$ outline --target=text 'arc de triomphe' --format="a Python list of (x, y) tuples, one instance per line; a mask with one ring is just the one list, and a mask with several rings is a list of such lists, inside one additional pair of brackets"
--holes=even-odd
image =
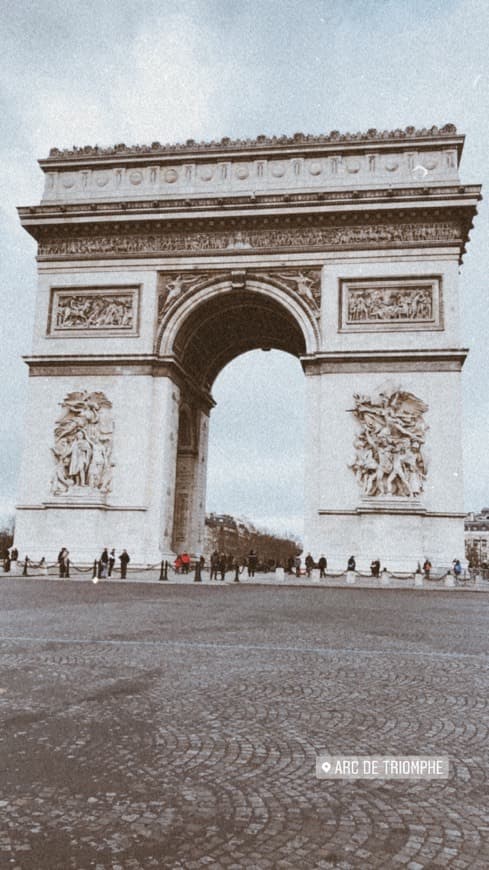
[(461, 186), (458, 171), (464, 138), (449, 124), (442, 128), (345, 135), (279, 137), (168, 146), (56, 149), (40, 163), (46, 178), (41, 205), (19, 209), (23, 227), (37, 240), (39, 280), (26, 419), (30, 422), (24, 451), (16, 526), (16, 546), (33, 557), (53, 558), (61, 545), (67, 545), (75, 562), (89, 562), (104, 546), (127, 547), (135, 563), (153, 563), (185, 549), (198, 554), (203, 548), (207, 443), (212, 384), (223, 367), (239, 354), (257, 348), (284, 349), (300, 359), (306, 376), (306, 471), (305, 548), (314, 553), (327, 552), (331, 568), (342, 568), (351, 552), (365, 562), (378, 557), (391, 568), (411, 569), (426, 555), (439, 565), (463, 554), (463, 508), (461, 444), (461, 369), (467, 352), (460, 345), (458, 270), (480, 195), (480, 186)]

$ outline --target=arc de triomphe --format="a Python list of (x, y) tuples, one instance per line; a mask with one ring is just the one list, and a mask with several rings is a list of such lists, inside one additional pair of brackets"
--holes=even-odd
[(463, 554), (463, 508), (460, 377), (465, 355), (459, 336), (458, 269), (480, 195), (479, 186), (461, 186), (458, 170), (464, 139), (451, 124), (439, 129), (267, 138), (167, 146), (55, 149), (40, 164), (46, 179), (41, 205), (19, 209), (22, 225), (38, 241), (38, 290), (32, 355), (26, 359), (30, 372), (26, 435), (16, 527), (16, 545), (21, 553), (52, 559), (65, 544), (76, 562), (90, 562), (104, 546), (126, 547), (135, 563), (153, 563), (184, 549), (198, 554), (203, 548), (207, 445), (212, 383), (223, 367), (238, 355), (255, 348), (278, 348), (299, 357), (305, 373), (307, 411), (305, 549), (328, 554), (330, 568), (342, 568), (352, 552), (364, 563), (378, 557), (391, 568), (411, 570), (426, 555), (439, 565)]

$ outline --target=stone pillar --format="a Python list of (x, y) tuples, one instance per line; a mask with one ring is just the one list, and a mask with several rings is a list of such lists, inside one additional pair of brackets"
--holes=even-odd
[(208, 415), (194, 402), (183, 400), (180, 405), (174, 508), (173, 537), (173, 548), (177, 553), (186, 551), (193, 556), (201, 554), (204, 546), (206, 476), (207, 468), (208, 438)]
[(154, 563), (163, 559), (173, 562), (174, 552), (172, 546), (172, 538), (178, 432), (178, 412), (180, 396), (180, 389), (168, 376), (153, 378), (153, 395), (149, 465), (146, 486), (148, 509), (144, 547), (148, 562)]
[[(324, 552), (333, 571), (344, 570), (349, 556), (353, 554), (360, 569), (366, 570), (373, 559), (379, 559), (398, 571), (413, 571), (417, 563), (428, 557), (434, 566), (448, 565), (463, 548), (460, 370), (463, 352), (439, 352), (427, 355), (422, 361), (407, 351), (401, 361), (387, 353), (379, 362), (364, 361), (355, 355), (338, 354), (330, 361), (327, 354), (306, 362), (307, 409), (305, 550), (314, 554)], [(388, 479), (396, 449), (404, 462), (403, 469), (421, 469), (418, 476), (419, 494), (398, 494), (395, 477)], [(369, 493), (365, 483), (380, 464), (378, 446), (385, 446), (390, 467), (382, 473), (380, 486)], [(369, 456), (368, 434), (373, 445)], [(379, 434), (383, 425), (386, 435)]]

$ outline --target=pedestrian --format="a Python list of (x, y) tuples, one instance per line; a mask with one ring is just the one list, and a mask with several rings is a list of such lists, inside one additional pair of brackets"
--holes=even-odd
[(326, 577), (327, 561), (326, 557), (322, 554), (320, 558), (318, 561), (318, 567), (320, 571), (320, 579)]
[(16, 547), (12, 548), (10, 556), (12, 562), (16, 563), (18, 560), (18, 551)]
[(182, 558), (180, 554), (177, 554), (177, 556), (174, 563), (175, 572), (180, 575), (182, 568)]
[(46, 562), (45, 557), (43, 556), (40, 561), (39, 566), (39, 572), (41, 576), (48, 576), (48, 570)]
[(10, 572), (11, 562), (10, 554), (8, 548), (5, 552), (3, 563), (4, 570), (5, 574)]
[(109, 558), (108, 548), (105, 547), (101, 555), (100, 560), (100, 578), (103, 579), (107, 578)]
[(354, 556), (350, 556), (348, 560), (347, 567), (347, 571), (355, 571), (356, 569), (356, 563), (355, 558)]
[(427, 558), (426, 557), (423, 567), (424, 576), (426, 580), (430, 580), (430, 573), (432, 569), (432, 565), (429, 559)]
[(301, 567), (301, 555), (297, 554), (294, 559), (294, 566), (296, 577), (300, 577)]
[(181, 562), (182, 572), (183, 574), (187, 574), (189, 573), (190, 565), (190, 558), (189, 553), (185, 552), (181, 554)]
[(62, 547), (58, 555), (59, 574), (60, 578), (65, 578), (69, 576), (69, 552), (66, 547)]
[(210, 580), (212, 581), (213, 579), (217, 581), (218, 577), (219, 563), (219, 555), (216, 549), (211, 555), (210, 560)]
[(225, 578), (227, 566), (227, 559), (225, 554), (221, 553), (219, 557), (219, 561), (218, 566), (221, 577), (221, 581), (225, 581)]
[(462, 573), (462, 566), (459, 560), (455, 559), (452, 564), (453, 568), (453, 572), (456, 579), (460, 578), (460, 577)]
[(129, 556), (126, 549), (123, 549), (122, 553), (120, 554), (119, 558), (121, 565), (121, 579), (126, 579), (127, 569), (128, 564), (130, 560)]
[(254, 577), (256, 571), (258, 559), (256, 552), (252, 549), (248, 555), (247, 560), (247, 567), (248, 577)]
[(113, 548), (110, 552), (108, 563), (108, 576), (111, 577), (113, 569), (115, 564), (116, 558), (115, 553), (115, 549)]
[(371, 570), (371, 575), (374, 577), (378, 578), (380, 574), (380, 561), (377, 559), (374, 560), (373, 559), (370, 566)]
[(305, 558), (305, 562), (306, 574), (309, 578), (311, 575), (311, 573), (314, 567), (314, 560), (311, 554), (309, 552)]

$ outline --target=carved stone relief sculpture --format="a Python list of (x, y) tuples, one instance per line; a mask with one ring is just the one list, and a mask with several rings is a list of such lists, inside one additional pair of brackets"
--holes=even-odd
[(172, 305), (186, 293), (193, 293), (215, 282), (230, 282), (234, 289), (245, 289), (247, 280), (257, 280), (277, 286), (299, 296), (313, 311), (316, 317), (319, 313), (321, 294), (321, 268), (298, 270), (270, 270), (264, 271), (258, 270), (224, 271), (198, 271), (186, 273), (162, 273), (160, 277), (160, 287), (158, 299), (158, 323), (161, 323), (163, 316)]
[(158, 298), (158, 322), (160, 322), (164, 313), (187, 291), (195, 292), (199, 289), (207, 284), (209, 280), (215, 277), (215, 273), (203, 272), (191, 272), (187, 273), (167, 273), (160, 276), (161, 283)]
[(113, 233), (82, 235), (79, 230), (75, 236), (71, 230), (58, 237), (42, 237), (39, 242), (38, 253), (41, 258), (80, 257), (113, 255), (130, 256), (134, 254), (193, 253), (243, 249), (274, 249), (325, 250), (341, 248), (348, 249), (366, 245), (387, 246), (416, 246), (420, 243), (448, 243), (459, 244), (463, 234), (459, 219), (445, 221), (391, 222), (358, 224), (353, 226), (323, 226), (264, 228), (258, 226), (246, 234), (235, 232), (231, 234), (222, 230), (170, 232), (156, 228), (151, 234), (136, 227)]
[(441, 290), (439, 277), (426, 279), (415, 279), (356, 281), (341, 281), (341, 321), (340, 328), (345, 331), (370, 330), (374, 331), (416, 329), (442, 329), (441, 316)]
[(52, 481), (52, 491), (54, 495), (66, 495), (75, 496), (100, 495), (110, 492), (112, 479), (112, 449), (113, 431), (112, 404), (102, 392), (77, 391), (68, 394), (61, 405), (64, 412), (56, 423), (54, 434), (55, 443), (52, 451), (55, 462), (55, 469)]
[(423, 450), (427, 428), (424, 418), (428, 406), (413, 394), (387, 385), (375, 396), (354, 394), (355, 407), (352, 411), (362, 428), (354, 443), (356, 454), (355, 459), (351, 466), (364, 495), (368, 497), (400, 497), (415, 498), (422, 494), (427, 473), (427, 465)]
[(321, 296), (321, 269), (310, 269), (308, 270), (295, 271), (291, 270), (284, 272), (270, 273), (270, 277), (272, 281), (277, 278), (290, 289), (297, 293), (306, 302), (313, 308), (319, 308)]
[(137, 289), (125, 290), (116, 288), (108, 290), (91, 290), (83, 289), (69, 291), (53, 290), (49, 329), (50, 334), (88, 333), (122, 334), (127, 335), (136, 334), (138, 293)]

